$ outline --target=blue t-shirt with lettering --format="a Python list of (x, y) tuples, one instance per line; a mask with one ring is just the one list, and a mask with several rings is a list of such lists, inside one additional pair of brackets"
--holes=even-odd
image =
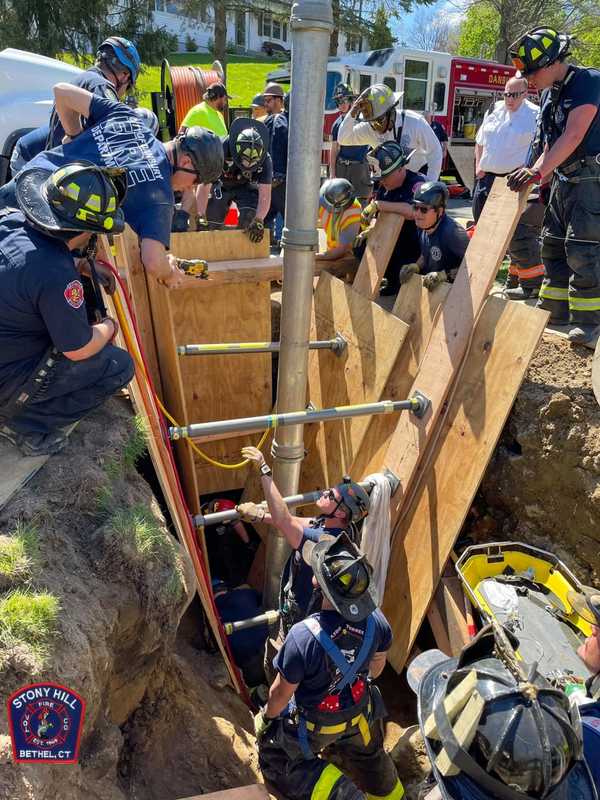
[[(139, 237), (155, 240), (169, 248), (174, 195), (171, 186), (172, 169), (164, 146), (128, 106), (118, 102), (94, 96), (91, 101), (87, 128), (70, 142), (39, 154), (29, 162), (26, 169), (38, 167), (53, 171), (68, 163), (79, 160), (85, 160), (101, 166), (126, 168), (127, 173), (127, 194), (122, 207), (126, 221)], [(17, 207), (14, 185), (13, 180), (0, 190), (0, 207)]]

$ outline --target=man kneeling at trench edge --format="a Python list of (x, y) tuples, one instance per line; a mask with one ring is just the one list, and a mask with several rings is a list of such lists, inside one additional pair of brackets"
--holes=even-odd
[[(365, 557), (345, 533), (336, 538), (327, 536), (317, 543), (306, 540), (301, 554), (314, 573), (313, 580), (323, 592), (323, 610), (292, 626), (275, 661), (277, 675), (271, 687), (267, 704), (255, 717), (255, 728), (259, 749), (259, 763), (266, 781), (291, 800), (398, 800), (405, 794), (393, 763), (383, 747), (383, 718), (385, 711), (379, 691), (371, 682), (382, 673), (392, 638), (390, 625), (376, 606), (372, 570)], [(360, 789), (339, 769), (319, 755), (327, 747), (349, 763)]]
[(280, 630), (276, 641), (267, 640), (265, 660), (265, 670), (270, 682), (273, 677), (272, 661), (284, 638), (292, 626), (320, 607), (320, 591), (313, 591), (312, 572), (309, 564), (303, 560), (301, 552), (305, 540), (318, 541), (325, 534), (337, 536), (346, 531), (353, 540), (357, 534), (356, 525), (369, 514), (369, 495), (360, 485), (346, 478), (334, 487), (325, 490), (316, 502), (320, 515), (316, 518), (297, 517), (291, 514), (272, 478), (271, 470), (265, 461), (261, 451), (253, 447), (246, 447), (242, 449), (242, 456), (253, 462), (260, 469), (262, 486), (268, 508), (252, 503), (244, 503), (237, 507), (242, 519), (250, 523), (263, 522), (274, 526), (283, 534), (292, 551), (282, 573), (279, 602), (280, 620)]
[[(68, 164), (54, 171), (38, 167), (24, 169), (16, 178), (16, 198), (20, 210), (0, 210), (0, 435), (13, 443), (27, 456), (48, 455), (58, 452), (66, 445), (69, 426), (100, 405), (134, 376), (133, 361), (127, 352), (110, 344), (118, 330), (116, 321), (104, 315), (92, 326), (88, 321), (83, 287), (74, 258), (87, 252), (91, 237), (102, 232), (120, 233), (124, 226), (123, 212), (119, 207), (124, 195), (126, 183), (123, 177), (111, 178), (106, 170), (86, 162)], [(97, 289), (98, 275), (91, 259), (83, 262), (81, 269), (90, 269)], [(100, 277), (111, 288), (109, 273)]]

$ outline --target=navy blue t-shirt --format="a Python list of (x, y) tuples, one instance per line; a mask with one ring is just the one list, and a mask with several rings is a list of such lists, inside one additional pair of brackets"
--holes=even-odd
[[(101, 166), (126, 168), (128, 191), (122, 207), (126, 221), (140, 238), (148, 238), (162, 243), (165, 247), (169, 246), (174, 197), (171, 185), (172, 170), (164, 146), (128, 106), (111, 100), (93, 97), (91, 101), (87, 128), (69, 143), (41, 153), (28, 164), (27, 168), (39, 167), (54, 170), (70, 162), (82, 159)], [(0, 206), (17, 207), (13, 181), (1, 189)]]
[(54, 346), (61, 352), (77, 350), (89, 343), (93, 331), (88, 323), (82, 283), (71, 253), (63, 242), (45, 236), (28, 225), (20, 212), (14, 212), (4, 216), (0, 215), (0, 397), (6, 398), (22, 385), (40, 361), (49, 347)]
[[(469, 240), (465, 229), (447, 214), (444, 214), (437, 228), (431, 232), (419, 230), (419, 235), (421, 250), (421, 256), (424, 261), (420, 274), (426, 274), (430, 272), (445, 271), (449, 273), (458, 269), (463, 259)], [(453, 275), (448, 276), (453, 279)]]
[[(222, 622), (231, 622), (248, 619), (263, 613), (258, 592), (248, 587), (241, 587), (215, 596), (215, 602)], [(228, 637), (235, 662), (241, 666), (262, 651), (268, 634), (268, 625), (261, 625), (245, 630), (236, 632)]]
[(344, 529), (338, 528), (325, 528), (323, 521), (317, 519), (315, 527), (305, 527), (303, 537), (298, 548), (292, 551), (284, 567), (281, 586), (285, 587), (288, 583), (291, 569), (295, 570), (291, 588), (295, 601), (305, 615), (313, 592), (312, 580), (313, 576), (313, 570), (304, 560), (302, 556), (302, 548), (306, 540), (318, 542), (323, 534), (334, 536), (340, 535)]
[(448, 141), (448, 136), (443, 126), (440, 122), (433, 120), (430, 125), (436, 136), (441, 143)]
[(46, 143), (50, 127), (46, 125), (31, 131), (20, 138), (17, 143), (21, 156), (28, 162), (39, 153), (46, 149)]
[[(545, 92), (542, 96), (541, 123), (545, 140), (551, 147), (566, 128), (569, 113), (574, 109), (583, 105), (594, 105), (600, 108), (600, 71), (592, 68), (570, 67), (572, 77), (566, 76), (553, 119), (551, 91)], [(582, 151), (586, 155), (595, 155), (600, 153), (600, 113), (597, 113), (588, 130), (581, 145)]]
[[(416, 262), (420, 254), (420, 246), (418, 230), (413, 220), (405, 219), (389, 263), (397, 265), (402, 265)], [(418, 185), (428, 180), (424, 175), (407, 170), (403, 184), (399, 187), (389, 190), (380, 185), (376, 194), (376, 199), (386, 202), (393, 202), (412, 203), (415, 191)]]
[(272, 160), (273, 174), (277, 177), (285, 177), (287, 172), (288, 144), (288, 118), (284, 112), (268, 116), (265, 123), (270, 135), (270, 141), (269, 150)]
[[(340, 145), (339, 150), (338, 157), (347, 160), (357, 162), (361, 162), (365, 161), (368, 149), (368, 146), (360, 146), (356, 145), (352, 146), (344, 145)], [(333, 123), (332, 132), (331, 130), (332, 141), (338, 141), (338, 132), (344, 118), (342, 114)]]
[[(114, 86), (98, 67), (92, 66), (74, 79), (70, 83), (86, 90), (98, 97), (119, 102), (118, 94)], [(51, 133), (46, 145), (37, 152), (47, 149), (50, 149), (61, 145), (65, 132), (56, 112), (53, 108), (50, 120), (50, 129)], [(81, 117), (82, 127), (88, 127), (91, 122)]]
[[(336, 693), (336, 687), (341, 678), (341, 674), (333, 662), (328, 656), (304, 623), (300, 622), (292, 627), (273, 663), (284, 679), (290, 683), (299, 685), (295, 692), (295, 699), (298, 706), (305, 709), (315, 708), (327, 695)], [(357, 623), (349, 623), (334, 610), (326, 610), (312, 616), (319, 619), (322, 628), (342, 652), (348, 663), (354, 663), (362, 645), (367, 620)], [(376, 652), (384, 652), (389, 649), (392, 639), (392, 632), (388, 622), (380, 610), (376, 609), (373, 615), (375, 630), (373, 642), (367, 656), (358, 671), (358, 676), (367, 677), (369, 663)], [(339, 704), (342, 709), (353, 705), (350, 687), (346, 686), (342, 691)]]

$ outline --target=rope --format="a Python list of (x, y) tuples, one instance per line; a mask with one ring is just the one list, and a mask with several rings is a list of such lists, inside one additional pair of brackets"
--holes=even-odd
[(173, 91), (176, 128), (179, 129), (188, 111), (202, 101), (203, 94), (207, 87), (213, 83), (222, 81), (219, 75), (215, 70), (205, 71), (195, 67), (170, 67)]
[[(157, 395), (151, 380), (145, 363), (141, 358), (135, 345), (125, 317), (120, 297), (116, 293), (113, 297), (119, 320), (119, 326), (123, 333), (128, 349), (138, 368), (144, 376), (149, 386), (155, 401), (163, 414), (174, 427), (181, 427), (175, 418), (170, 414)], [(194, 452), (203, 460), (221, 469), (232, 470), (243, 468), (249, 463), (248, 458), (234, 464), (225, 464), (214, 459), (204, 452), (190, 439), (186, 438), (185, 440)], [(123, 292), (123, 296), (127, 298), (126, 288), (116, 270), (108, 262), (98, 259), (99, 263), (111, 269)], [(260, 450), (268, 438), (270, 430), (275, 429), (276, 423), (266, 429), (256, 446)], [(130, 308), (133, 321), (134, 315)]]

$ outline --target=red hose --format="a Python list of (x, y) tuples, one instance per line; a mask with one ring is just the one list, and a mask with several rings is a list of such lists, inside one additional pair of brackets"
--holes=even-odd
[[(209, 589), (208, 595), (215, 618), (217, 620), (222, 643), (235, 673), (243, 700), (251, 707), (252, 703), (245, 684), (235, 663), (228, 638), (224, 630), (214, 598), (202, 552), (198, 544), (196, 532), (184, 495), (174, 458), (171, 442), (164, 418), (157, 408), (157, 415), (171, 468), (175, 476), (180, 503), (185, 512), (188, 530), (191, 534), (190, 539), (194, 543), (205, 586)], [(129, 296), (128, 290), (117, 270), (110, 262), (97, 258), (98, 263), (108, 268), (112, 273), (117, 281), (129, 312), (136, 341), (152, 397), (156, 401), (157, 396), (142, 346), (141, 339), (134, 311)]]

